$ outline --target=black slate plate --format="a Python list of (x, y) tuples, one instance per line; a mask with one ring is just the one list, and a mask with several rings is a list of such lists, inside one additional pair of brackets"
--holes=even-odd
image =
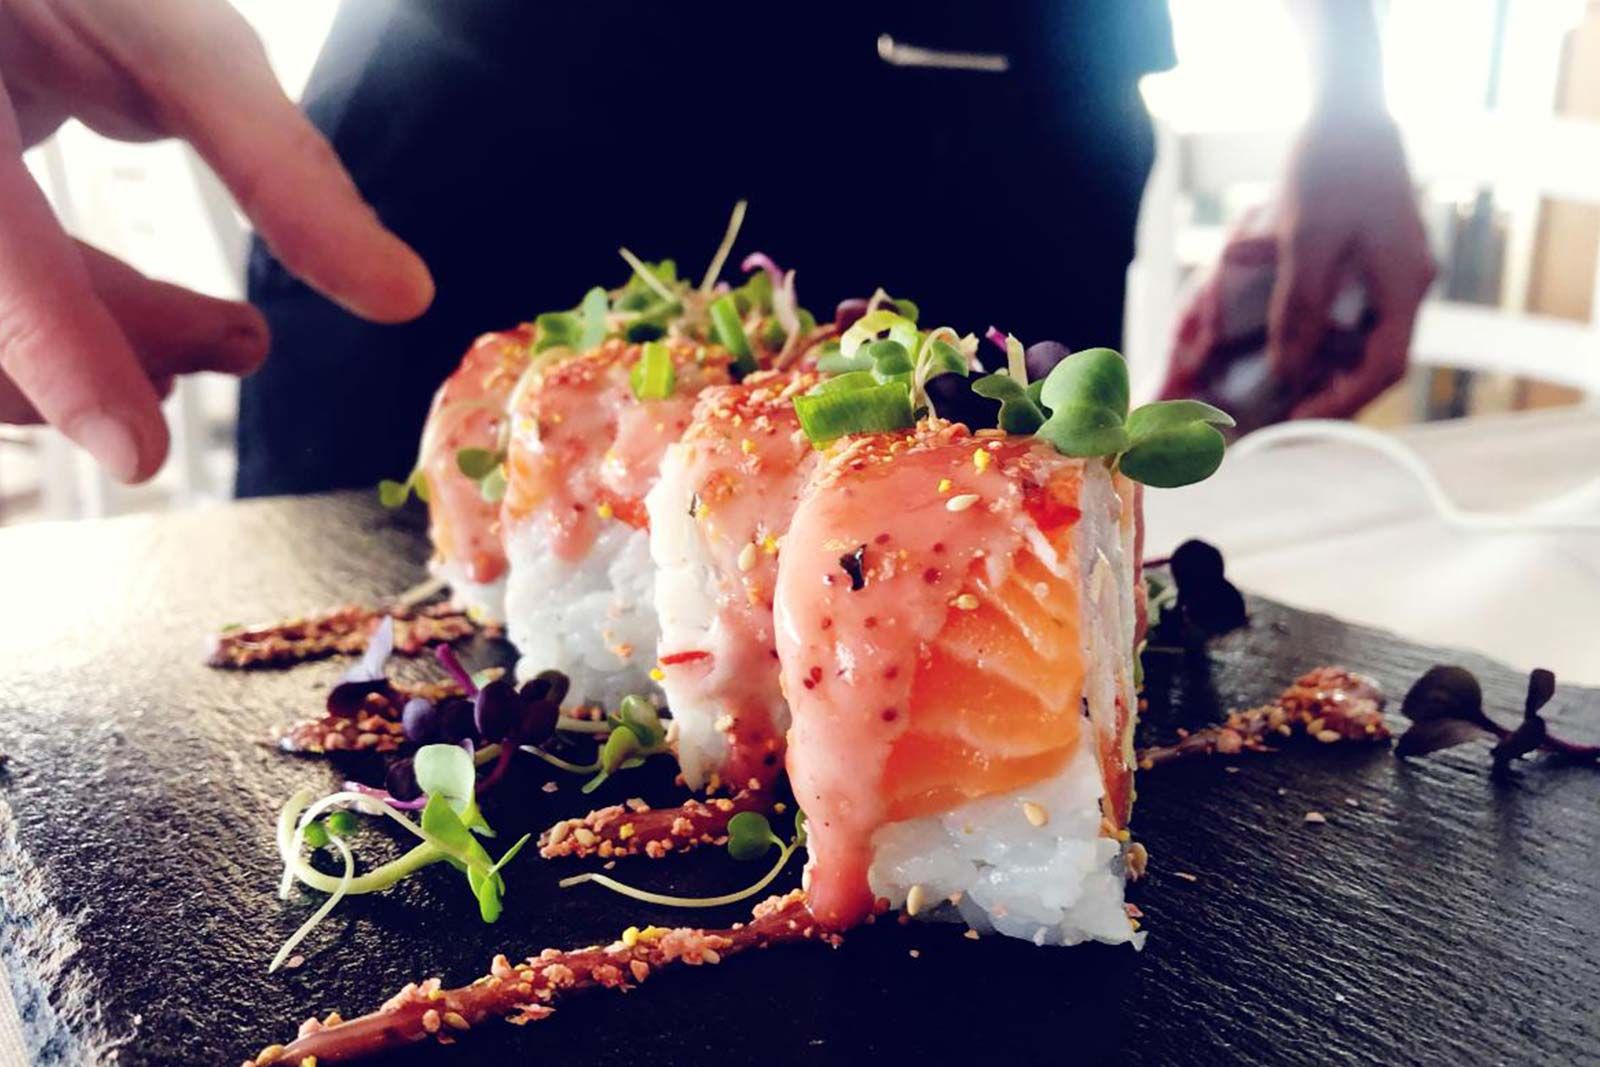
[[(963, 940), (959, 928), (881, 924), (852, 934), (842, 949), (798, 946), (659, 977), (635, 994), (576, 997), (538, 1026), (488, 1028), (454, 1049), (422, 1048), (393, 1062), (463, 1064), (513, 1058), (551, 1064), (832, 1063), (894, 1057), (910, 1062), (1600, 1063), (1600, 772), (1530, 761), (1507, 782), (1491, 782), (1479, 745), (1402, 765), (1387, 749), (1318, 747), (1175, 766), (1142, 776), (1134, 830), (1152, 852), (1151, 876), (1133, 891), (1151, 935), (1146, 949), (1039, 949), (1001, 939)], [(276, 901), (272, 812), (295, 785), (332, 786), (326, 765), (277, 755), (260, 741), (320, 698), (339, 663), (257, 674), (218, 673), (201, 666), (205, 637), (219, 626), (391, 593), (414, 580), (425, 550), (414, 517), (389, 517), (360, 495), (255, 503), (174, 516), (0, 532), (0, 745), (11, 758), (0, 778), (0, 951), (38, 1063), (236, 1063), (313, 1013), (367, 1011), (413, 977), (471, 980), (493, 955), (609, 940), (629, 922), (682, 923), (684, 914), (634, 905), (591, 888), (560, 892), (554, 881), (583, 865), (522, 859), (508, 873), (507, 914), (494, 928), (478, 923), (460, 877), (440, 867), (389, 894), (347, 902), (307, 945), (304, 967), (267, 977), (264, 962), (314, 905)], [(1151, 729), (1204, 724), (1228, 707), (1266, 700), (1307, 666), (1337, 662), (1375, 675), (1395, 697), (1427, 666), (1446, 658), (1477, 670), (1493, 707), (1518, 707), (1523, 679), (1480, 658), (1415, 647), (1393, 637), (1256, 600), (1251, 628), (1215, 643), (1208, 663), (1153, 663)], [(703, 892), (742, 883), (755, 869), (709, 853), (665, 864), (625, 860), (616, 873), (643, 883)], [(554, 796), (538, 791), (538, 773), (489, 813), (507, 839), (583, 806), (570, 778)], [(1548, 716), (1581, 739), (1595, 740), (1600, 694), (1564, 688)], [(667, 797), (667, 771), (658, 768), (594, 798)], [(1313, 808), (1327, 814), (1326, 826), (1302, 822)], [(738, 919), (736, 907), (703, 919)]]

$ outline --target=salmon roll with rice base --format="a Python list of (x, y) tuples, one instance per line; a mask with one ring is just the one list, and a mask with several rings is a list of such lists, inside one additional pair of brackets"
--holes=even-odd
[(927, 418), (911, 430), (844, 438), (824, 452), (797, 505), (779, 562), (774, 614), (784, 690), (793, 714), (786, 762), (797, 800), (809, 816), (807, 882), (812, 910), (826, 928), (845, 929), (871, 915), (876, 902), (963, 919), (972, 927), (1052, 945), (1141, 941), (1123, 907), (1125, 825), (1132, 796), (1135, 633), (1140, 586), (1136, 487), (1103, 460), (1066, 458), (1044, 441)]
[[(506, 595), (507, 636), (520, 652), (518, 675), (527, 679), (546, 669), (562, 670), (571, 680), (567, 703), (616, 707), (624, 695), (652, 692), (658, 633), (645, 497), (655, 483), (664, 451), (687, 429), (697, 393), (706, 386), (729, 383), (731, 356), (718, 347), (679, 338), (641, 345), (615, 340), (536, 369), (512, 409), (501, 524), (510, 569)], [(640, 399), (631, 376), (649, 345), (670, 360), (673, 387), (659, 399)]]
[(816, 372), (778, 371), (755, 373), (736, 385), (707, 388), (701, 395), (684, 438), (668, 448), (658, 483), (647, 497), (651, 550), (656, 567), (655, 600), (661, 628), (659, 673), (676, 728), (677, 753), (685, 782), (691, 787), (769, 788), (783, 768), (783, 738), (789, 724), (789, 710), (780, 690), (771, 612), (781, 549), (800, 489), (818, 455), (801, 429), (792, 399), (818, 383)]
[(476, 339), (457, 368), (436, 392), (424, 427), (417, 466), (425, 482), (433, 553), (428, 566), (431, 575), (447, 584), (453, 600), (479, 622), (503, 623), (507, 562), (499, 534), (500, 503), (485, 499), (478, 483), (458, 469), (457, 455), (464, 449), (496, 450), (499, 446), (508, 399), (529, 361), (534, 330), (526, 324), (515, 329), (484, 334)]

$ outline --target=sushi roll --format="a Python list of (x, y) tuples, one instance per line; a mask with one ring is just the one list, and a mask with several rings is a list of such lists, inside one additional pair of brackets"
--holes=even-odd
[(783, 689), (793, 714), (786, 762), (797, 800), (807, 813), (811, 909), (826, 928), (844, 929), (869, 916), (880, 899), (915, 914), (936, 909), (976, 928), (1055, 945), (1138, 940), (1123, 906), (1125, 826), (1132, 797), (1132, 727), (1139, 572), (1136, 487), (1104, 460), (1065, 457), (1043, 439), (926, 418), (909, 430), (845, 437), (823, 452), (799, 499), (778, 565), (775, 619)]
[(497, 451), (502, 432), (507, 399), (530, 359), (533, 327), (525, 325), (515, 329), (485, 334), (476, 339), (457, 369), (436, 392), (423, 431), (418, 467), (427, 488), (423, 492), (429, 508), (429, 534), (433, 549), (429, 572), (449, 586), (453, 600), (481, 622), (503, 622), (506, 561), (499, 534), (499, 503), (485, 498), (478, 482), (459, 469), (458, 457), (466, 450)]
[(688, 427), (697, 394), (707, 386), (730, 383), (732, 356), (720, 347), (679, 339), (634, 344), (615, 338), (588, 351), (559, 358), (534, 370), (514, 400), (505, 467), (507, 483), (501, 513), (501, 530), (509, 566), (506, 602), (507, 634), (520, 653), (518, 673), (525, 678), (552, 667), (571, 678), (568, 702), (615, 707), (624, 695), (652, 691), (658, 632), (645, 498), (656, 481), (663, 452)]
[(800, 427), (792, 399), (819, 382), (815, 371), (757, 372), (735, 385), (708, 388), (701, 393), (684, 438), (667, 449), (659, 482), (647, 497), (652, 555), (656, 566), (655, 599), (661, 630), (659, 665), (662, 685), (677, 728), (677, 748), (682, 774), (690, 787), (769, 788), (783, 768), (783, 736), (789, 725), (788, 707), (780, 691), (771, 613), (780, 548), (801, 487), (818, 456)]

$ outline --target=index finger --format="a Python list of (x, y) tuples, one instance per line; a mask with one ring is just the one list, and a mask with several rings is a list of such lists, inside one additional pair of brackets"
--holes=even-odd
[(433, 299), (433, 282), (419, 256), (380, 223), (327, 141), (284, 94), (253, 31), (228, 4), (178, 0), (150, 0), (140, 5), (106, 5), (105, 42), (151, 99), (166, 127), (188, 140), (217, 172), (285, 268), (352, 312), (380, 322), (405, 321), (422, 313)]
[(21, 142), (4, 84), (0, 82), (0, 203), (6, 206), (0, 214), (0, 370), (10, 377), (38, 414), (86, 449), (117, 478), (131, 483), (154, 475), (166, 454), (169, 439), (156, 394), (120, 329), (92, 290), (87, 271), (21, 159)]

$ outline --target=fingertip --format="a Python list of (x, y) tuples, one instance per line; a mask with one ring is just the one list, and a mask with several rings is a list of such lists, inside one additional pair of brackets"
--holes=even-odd
[(248, 304), (238, 304), (233, 318), (226, 327), (216, 347), (217, 365), (210, 369), (242, 376), (254, 372), (266, 358), (270, 345), (270, 330), (265, 318), (259, 310)]
[(153, 477), (164, 463), (169, 447), (168, 430), (157, 409), (150, 412), (134, 413), (96, 409), (79, 414), (62, 427), (64, 433), (86, 451), (114, 478), (124, 484), (139, 484)]

